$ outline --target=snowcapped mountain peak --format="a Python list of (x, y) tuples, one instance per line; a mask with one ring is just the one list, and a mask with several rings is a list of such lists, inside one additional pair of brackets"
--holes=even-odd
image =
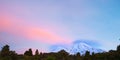
[(72, 45), (72, 47), (69, 52), (72, 54), (76, 54), (78, 52), (82, 53), (80, 54), (85, 54), (86, 51), (89, 51), (90, 53), (94, 52), (95, 53), (99, 53), (104, 51), (102, 49), (98, 49), (91, 46), (83, 42), (78, 42), (80, 43), (76, 43)]
[(93, 53), (91, 52), (98, 53), (104, 52), (104, 50), (95, 48), (84, 42), (78, 42), (76, 43), (75, 43), (70, 46), (65, 46), (67, 47), (63, 46), (57, 46), (51, 51), (55, 52), (59, 51), (63, 49), (70, 53), (71, 54), (75, 54), (79, 52), (81, 54), (85, 54), (86, 51), (89, 51), (91, 55)]
[(82, 42), (80, 43), (73, 44), (73, 47), (75, 47), (84, 49), (89, 48), (93, 48), (85, 43)]
[(93, 48), (85, 43), (82, 42), (80, 43), (73, 44), (71, 50), (70, 48), (70, 53), (75, 54), (73, 53), (81, 52), (79, 53), (84, 53), (90, 49), (91, 49)]

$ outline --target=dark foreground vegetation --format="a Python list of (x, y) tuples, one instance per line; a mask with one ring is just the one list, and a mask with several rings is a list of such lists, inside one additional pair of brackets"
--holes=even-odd
[(120, 60), (120, 45), (116, 47), (118, 48), (115, 50), (111, 50), (108, 52), (98, 53), (94, 54), (96, 53), (89, 54), (91, 53), (89, 51), (85, 51), (87, 52), (83, 55), (81, 55), (80, 53), (74, 54), (76, 55), (71, 55), (64, 50), (62, 50), (56, 53), (50, 52), (52, 53), (40, 53), (38, 52), (40, 51), (36, 50), (34, 55), (33, 56), (32, 49), (30, 49), (26, 51), (25, 52), (23, 55), (18, 54), (14, 51), (10, 51), (9, 47), (10, 46), (7, 45), (3, 46), (0, 52), (0, 60)]

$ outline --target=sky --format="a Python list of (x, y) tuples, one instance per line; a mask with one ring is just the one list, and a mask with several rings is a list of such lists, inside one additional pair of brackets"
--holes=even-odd
[(119, 46), (120, 42), (120, 39), (119, 41), (120, 35), (120, 1), (118, 0), (0, 0), (0, 47), (4, 46), (6, 44), (10, 45), (10, 48), (18, 53), (22, 53), (29, 48), (32, 48), (33, 50), (37, 49), (42, 52), (46, 52), (50, 51), (49, 48), (50, 46), (58, 44), (67, 45), (69, 45), (76, 41), (80, 40), (84, 40), (90, 44), (93, 42), (97, 44), (92, 44), (92, 46), (102, 49), (107, 51), (111, 49), (115, 50), (118, 44)]

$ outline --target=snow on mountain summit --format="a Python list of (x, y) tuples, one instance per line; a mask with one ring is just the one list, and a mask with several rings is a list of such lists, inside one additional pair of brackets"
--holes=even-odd
[(64, 49), (66, 51), (70, 53), (71, 54), (75, 54), (79, 52), (81, 54), (85, 54), (86, 51), (89, 51), (90, 53), (94, 52), (95, 53), (99, 53), (104, 52), (104, 50), (95, 48), (84, 42), (77, 42), (79, 43), (75, 43), (70, 46), (55, 46), (54, 49), (53, 47), (51, 51), (53, 52), (57, 52)]
[(80, 52), (81, 54), (85, 54), (86, 51), (89, 51), (90, 53), (94, 52), (95, 53), (99, 53), (104, 51), (101, 49), (94, 48), (91, 46), (83, 42), (78, 42), (80, 43), (73, 44), (69, 52), (69, 53), (73, 54), (77, 54), (75, 53)]

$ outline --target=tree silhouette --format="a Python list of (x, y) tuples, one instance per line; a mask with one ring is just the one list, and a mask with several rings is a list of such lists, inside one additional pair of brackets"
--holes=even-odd
[(84, 58), (84, 60), (90, 60), (90, 52), (88, 51), (86, 51)]
[(0, 57), (4, 58), (2, 59), (0, 59), (1, 60), (17, 60), (17, 53), (16, 55), (15, 51), (10, 51), (9, 46), (10, 45), (5, 45), (4, 47), (3, 45), (1, 52), (0, 53)]
[(36, 48), (35, 55), (39, 55), (39, 53), (38, 48), (37, 50)]
[(6, 46), (3, 46), (0, 54), (2, 57), (7, 56), (9, 56), (10, 52), (9, 45), (4, 45)]
[(12, 60), (17, 60), (17, 53), (14, 51), (10, 51), (10, 55)]
[(75, 58), (77, 59), (75, 60), (81, 60), (81, 56), (79, 52), (77, 53)]
[(78, 56), (80, 57), (81, 56), (79, 52), (75, 55)]
[(117, 46), (117, 51), (120, 51), (120, 45)]
[(69, 54), (69, 53), (64, 50), (60, 50), (58, 53), (60, 59), (61, 58), (63, 60), (67, 60), (67, 58)]
[(96, 53), (92, 52), (92, 57), (91, 55), (92, 60), (95, 60), (95, 54)]
[(28, 51), (25, 51), (24, 55), (30, 56), (34, 56), (33, 55), (31, 47)]
[(85, 55), (86, 57), (90, 56), (90, 52), (88, 51), (86, 51)]
[(29, 51), (29, 55), (32, 56), (33, 56), (32, 49), (30, 47)]

